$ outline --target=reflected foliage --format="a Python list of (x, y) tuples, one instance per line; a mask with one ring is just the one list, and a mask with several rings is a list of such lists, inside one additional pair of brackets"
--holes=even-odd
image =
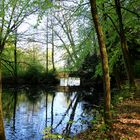
[(12, 117), (13, 117), (14, 103), (14, 99), (15, 101), (14, 96), (14, 91), (12, 91), (12, 92), (8, 90), (6, 90), (2, 91), (6, 94), (3, 94), (2, 98), (3, 104), (3, 108), (4, 112), (3, 110), (4, 116), (5, 117), (6, 115), (6, 118), (9, 122)]

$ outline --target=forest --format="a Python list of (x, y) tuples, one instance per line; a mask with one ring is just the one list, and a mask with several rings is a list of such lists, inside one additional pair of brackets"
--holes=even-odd
[(139, 140), (140, 136), (140, 112), (139, 108), (140, 104), (140, 0), (1, 0), (0, 3), (0, 140), (56, 140), (54, 139), (67, 140)]

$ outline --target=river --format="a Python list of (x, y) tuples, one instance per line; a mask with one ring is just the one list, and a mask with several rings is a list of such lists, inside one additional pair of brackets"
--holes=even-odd
[(71, 136), (81, 132), (91, 126), (91, 122), (94, 118), (92, 114), (93, 104), (98, 104), (98, 102), (93, 95), (93, 91), (87, 91), (79, 89), (74, 90), (70, 91), (68, 87), (47, 89), (36, 87), (23, 87), (25, 88), (15, 89), (14, 88), (8, 89), (3, 90), (3, 108), (5, 128), (6, 136), (7, 140), (41, 140), (43, 137), (43, 131), (46, 128), (51, 128), (51, 133), (67, 134)]

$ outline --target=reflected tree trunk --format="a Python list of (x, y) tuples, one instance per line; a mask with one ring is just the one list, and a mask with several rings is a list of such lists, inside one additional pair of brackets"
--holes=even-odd
[(16, 116), (16, 111), (17, 99), (17, 89), (15, 89), (14, 92), (14, 105), (13, 118), (13, 129), (15, 132), (15, 128)]
[(46, 73), (48, 73), (48, 16), (47, 14), (47, 19), (46, 30), (47, 28), (46, 33)]
[(72, 107), (72, 105), (76, 98), (77, 98), (77, 93), (71, 101), (68, 108), (67, 109), (59, 123), (56, 125), (55, 130), (61, 123), (62, 125), (62, 123), (64, 120), (69, 111)]
[(55, 93), (53, 93), (52, 101), (51, 110), (51, 130), (53, 130), (53, 122), (54, 118), (53, 114), (53, 110), (54, 106), (53, 108), (54, 104)]
[(127, 75), (129, 82), (130, 87), (135, 87), (134, 76), (133, 77), (133, 72), (132, 68), (133, 70), (131, 63), (130, 56), (127, 44), (127, 40), (125, 34), (123, 22), (121, 10), (121, 5), (120, 0), (115, 0), (115, 4), (116, 12), (118, 17), (119, 27), (119, 32), (120, 30), (119, 34), (121, 43), (121, 47), (123, 55), (125, 65), (126, 69)]
[(32, 116), (34, 116), (35, 108), (35, 103), (33, 101), (32, 112)]
[(48, 115), (47, 117), (48, 111), (48, 93), (46, 93), (46, 128), (47, 126), (47, 121)]
[(111, 101), (110, 86), (110, 82), (109, 69), (108, 60), (108, 56), (105, 43), (103, 29), (102, 31), (102, 26), (100, 25), (98, 16), (96, 4), (96, 0), (90, 0), (91, 10), (92, 15), (93, 19), (93, 21), (96, 31), (98, 39), (98, 42), (100, 50), (100, 54), (102, 63), (102, 67), (104, 80), (105, 98), (105, 104), (104, 108), (105, 107), (104, 111), (105, 117), (104, 115), (105, 123), (109, 124), (108, 123), (110, 122), (111, 116), (110, 107)]
[(81, 95), (78, 95), (76, 100), (75, 101), (74, 105), (72, 109), (72, 110), (69, 121), (68, 122), (65, 129), (66, 135), (69, 135), (71, 131), (71, 129), (74, 119), (75, 113), (77, 106), (80, 96)]
[(0, 55), (0, 140), (6, 140), (4, 129), (4, 123), (3, 116), (2, 103), (2, 73), (1, 60), (1, 53)]

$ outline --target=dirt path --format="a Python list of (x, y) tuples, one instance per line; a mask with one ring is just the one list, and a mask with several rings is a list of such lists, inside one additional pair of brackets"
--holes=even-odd
[(113, 125), (112, 136), (113, 136), (112, 139), (117, 140), (140, 140), (140, 90), (138, 91), (136, 91), (136, 92), (133, 99), (128, 99), (119, 104), (116, 108), (117, 112), (117, 117), (115, 117)]

